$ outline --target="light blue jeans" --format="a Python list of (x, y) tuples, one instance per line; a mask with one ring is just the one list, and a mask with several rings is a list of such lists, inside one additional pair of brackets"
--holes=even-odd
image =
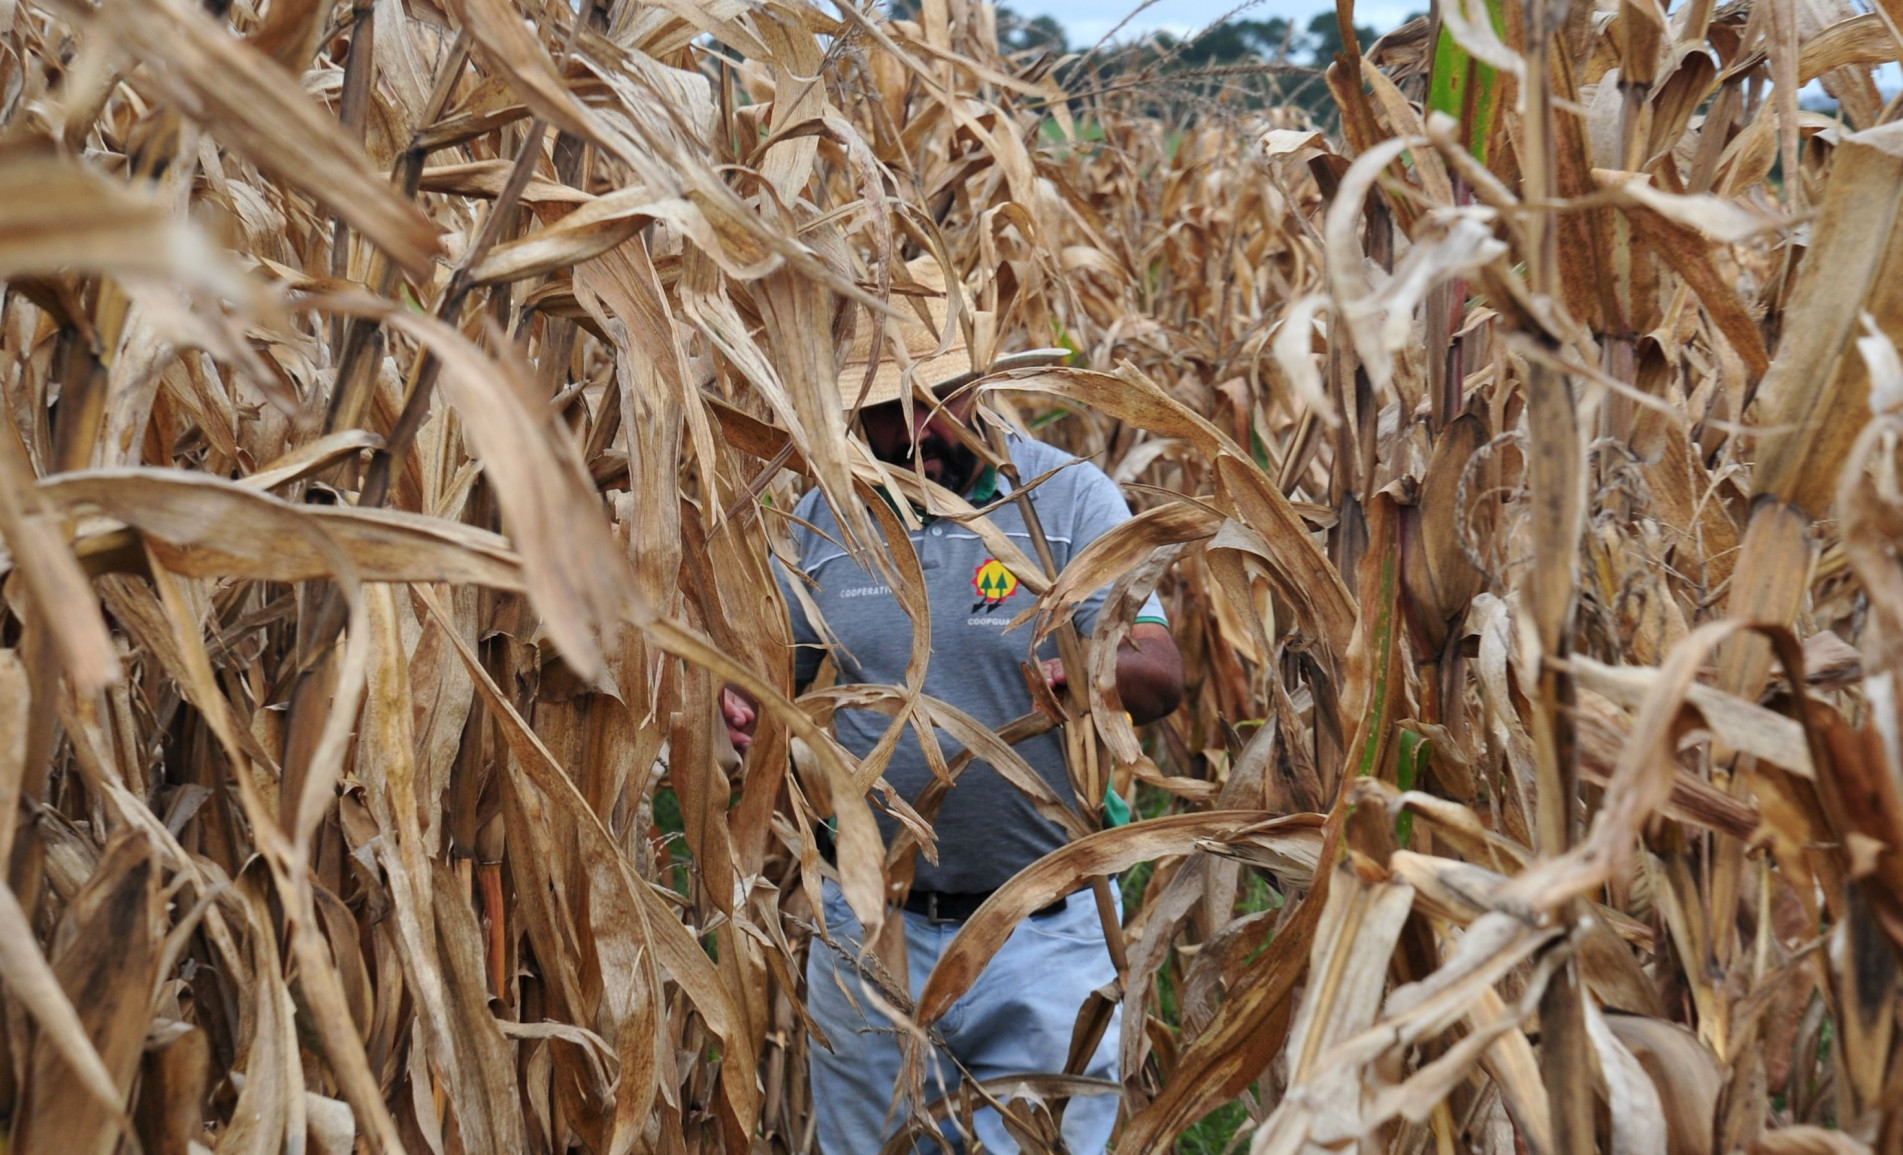
[[(1076, 1017), (1088, 994), (1115, 977), (1093, 896), (1086, 890), (1070, 895), (1063, 910), (1023, 920), (970, 989), (936, 1025), (951, 1052), (979, 1080), (1035, 1073), (1062, 1073)], [(833, 1045), (831, 1054), (815, 1043), (811, 1049), (811, 1084), (822, 1155), (875, 1155), (901, 1123), (893, 1104), (901, 1060), (900, 1043), (887, 1018), (874, 1009), (853, 963), (816, 940), (808, 950), (808, 1010)], [(1107, 1148), (1120, 1103), (1116, 1094), (1071, 1098), (1062, 1119), (1065, 1144), (1076, 1155), (1098, 1155)], [(935, 925), (921, 915), (905, 912), (910, 992), (915, 1001), (938, 958), (962, 924)], [(828, 880), (823, 889), (828, 933), (841, 947), (857, 952), (863, 932), (837, 885)], [(1015, 1154), (1019, 1149), (995, 1111), (985, 1108), (973, 1116), (983, 1151)], [(1083, 1074), (1108, 1081), (1117, 1079), (1118, 1022), (1114, 1018)], [(928, 1101), (957, 1090), (957, 1068), (935, 1049), (924, 1079)], [(942, 1132), (955, 1153), (968, 1150), (957, 1121), (944, 1122)], [(914, 1150), (938, 1151), (927, 1139)]]

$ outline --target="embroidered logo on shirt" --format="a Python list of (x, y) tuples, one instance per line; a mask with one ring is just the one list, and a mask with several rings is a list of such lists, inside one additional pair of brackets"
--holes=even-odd
[(994, 558), (988, 558), (974, 569), (973, 586), (980, 600), (972, 606), (973, 613), (981, 609), (989, 613), (1015, 593), (1018, 586), (1018, 579), (1000, 562)]

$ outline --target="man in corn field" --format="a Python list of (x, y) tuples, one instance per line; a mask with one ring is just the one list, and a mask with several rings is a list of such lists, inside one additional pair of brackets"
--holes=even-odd
[[(934, 1051), (923, 1082), (929, 1098), (957, 1089), (959, 1064), (977, 1080), (1064, 1071), (1077, 1014), (1089, 993), (1115, 977), (1098, 906), (1086, 887), (1021, 921), (968, 992), (936, 1025), (949, 1056)], [(1032, 710), (1020, 665), (1027, 657), (1027, 632), (1004, 627), (1036, 599), (966, 525), (920, 514), (921, 528), (911, 534), (929, 599), (932, 655), (922, 691), (996, 729)], [(1030, 798), (981, 761), (964, 770), (934, 818), (938, 862), (919, 860), (903, 913), (910, 994), (915, 1000), (943, 950), (986, 897), (1014, 874), (1067, 841), (1063, 828), (1037, 813)], [(857, 963), (816, 942), (807, 960), (808, 1008), (833, 1048), (813, 1047), (811, 1080), (820, 1147), (828, 1155), (875, 1153), (901, 1124), (893, 1107), (903, 1061), (900, 1037), (870, 999)], [(909, 422), (900, 407), (901, 369), (887, 354), (863, 399), (860, 416), (865, 442), (882, 461), (923, 475), (982, 509), (1010, 493), (1011, 482), (959, 440), (975, 409), (972, 360), (961, 338), (937, 353), (946, 312), (942, 297), (927, 298), (933, 327), (913, 317), (894, 323), (920, 383), (936, 383), (937, 407), (917, 397)], [(796, 680), (803, 689), (830, 652), (841, 683), (904, 684), (913, 626), (891, 589), (837, 544), (844, 535), (816, 489), (793, 511), (798, 564), (825, 628), (810, 620), (783, 573), (796, 644)], [(1116, 484), (1097, 467), (1035, 440), (1013, 437), (1008, 450), (1021, 480), (1056, 472), (1030, 493), (1038, 522), (1058, 567), (1131, 514)], [(1117, 688), (1124, 705), (1138, 724), (1162, 717), (1179, 705), (1183, 691), (1182, 663), (1159, 602), (1151, 595), (1117, 656)], [(1075, 1153), (1104, 1151), (1117, 1116), (1116, 1095), (1073, 1098), (1062, 1120), (1066, 1146)], [(911, 802), (935, 779), (909, 726), (884, 770), (887, 781)], [(1048, 732), (1015, 747), (1060, 799), (1073, 798), (1061, 735)], [(857, 756), (873, 750), (892, 720), (875, 710), (839, 710), (837, 736)], [(834, 942), (856, 953), (863, 932), (836, 882), (823, 884), (825, 923)], [(1015, 502), (1003, 501), (989, 517), (1028, 557), (1036, 555), (1032, 529)], [(729, 734), (744, 751), (756, 721), (754, 704), (731, 688), (722, 696)], [(862, 337), (838, 378), (847, 408), (864, 387), (871, 341)], [(996, 1111), (983, 1110), (973, 1123), (985, 1150), (1018, 1150)], [(1118, 1078), (1114, 1022), (1081, 1073), (1101, 1080)], [(1075, 610), (1076, 628), (1087, 638), (1109, 592), (1100, 589)], [(1054, 651), (1042, 654), (1046, 677), (1059, 689), (1068, 675)], [(910, 267), (920, 281), (939, 286), (936, 267), (920, 261)], [(875, 808), (888, 844), (898, 823)], [(954, 1122), (943, 1133), (956, 1150), (966, 1145)], [(959, 749), (944, 739), (946, 759)]]

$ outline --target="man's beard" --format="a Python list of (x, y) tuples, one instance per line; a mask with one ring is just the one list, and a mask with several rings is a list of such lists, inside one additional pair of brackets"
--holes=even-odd
[[(961, 443), (934, 436), (928, 436), (915, 446), (908, 446), (901, 453), (882, 458), (889, 464), (907, 469), (913, 468), (915, 455), (922, 460), (928, 479), (956, 494), (963, 495), (976, 475), (979, 465), (977, 455)], [(938, 476), (932, 476), (931, 467), (936, 462)]]

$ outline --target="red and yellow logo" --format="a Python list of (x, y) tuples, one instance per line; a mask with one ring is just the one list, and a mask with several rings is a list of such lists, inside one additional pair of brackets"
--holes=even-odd
[(990, 612), (1014, 594), (1018, 587), (1018, 579), (996, 558), (988, 558), (974, 570), (973, 583), (974, 589), (980, 600), (973, 607), (974, 611), (981, 609)]

